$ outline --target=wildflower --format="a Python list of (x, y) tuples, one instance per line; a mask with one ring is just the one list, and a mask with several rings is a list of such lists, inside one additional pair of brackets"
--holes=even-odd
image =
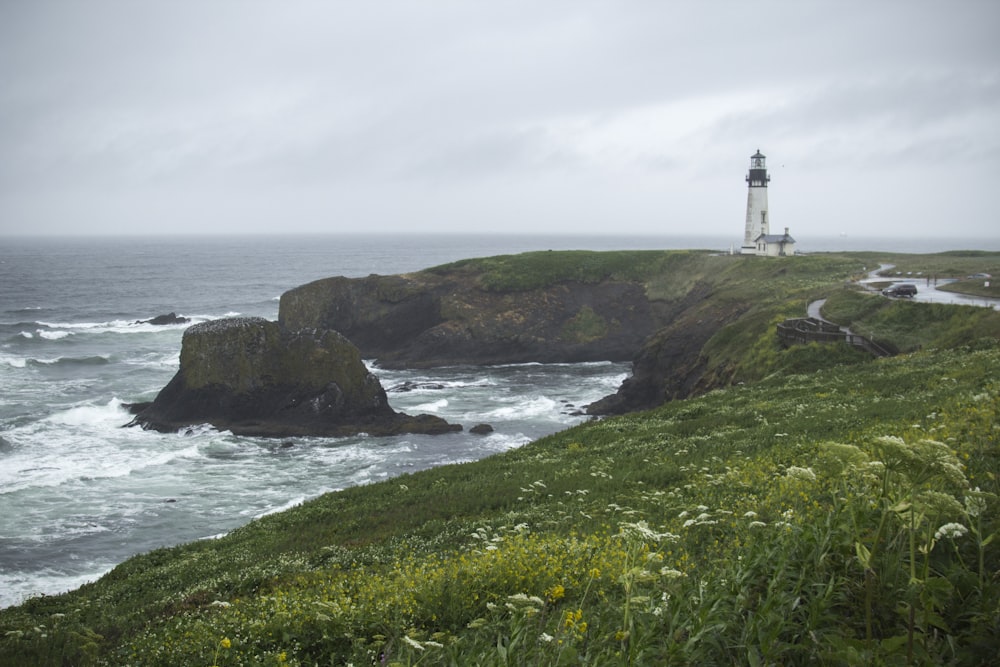
[(565, 593), (565, 590), (563, 586), (559, 584), (556, 584), (545, 591), (545, 596), (550, 602), (554, 602), (564, 597)]
[(786, 471), (786, 477), (788, 477), (805, 481), (815, 481), (816, 477), (815, 473), (811, 468), (807, 467), (790, 466)]
[(548, 643), (552, 642), (554, 639), (554, 637), (544, 632), (542, 632), (539, 637), (539, 640), (543, 642)]
[(223, 638), (220, 642), (220, 646), (225, 649), (229, 649), (231, 646), (231, 640), (228, 638)]
[(934, 540), (940, 540), (944, 538), (956, 539), (965, 535), (968, 533), (968, 529), (962, 524), (951, 522), (952, 523), (947, 523), (938, 528), (934, 536)]
[(971, 517), (977, 517), (988, 508), (985, 500), (978, 486), (976, 486), (972, 494), (966, 495), (964, 500), (966, 513)]
[(426, 649), (422, 644), (408, 636), (404, 634), (403, 641), (407, 644), (413, 648), (422, 651)]
[(664, 567), (660, 571), (660, 575), (667, 579), (675, 579), (680, 578), (685, 576), (684, 573), (678, 570)]

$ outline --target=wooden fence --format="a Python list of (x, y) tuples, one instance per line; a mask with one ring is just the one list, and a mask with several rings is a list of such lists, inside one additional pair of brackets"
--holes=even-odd
[(777, 334), (780, 340), (785, 347), (795, 344), (805, 344), (810, 342), (831, 343), (843, 342), (862, 349), (874, 356), (881, 357), (893, 356), (899, 352), (892, 346), (884, 343), (880, 343), (865, 337), (844, 330), (834, 324), (813, 318), (809, 317), (785, 320), (777, 325)]

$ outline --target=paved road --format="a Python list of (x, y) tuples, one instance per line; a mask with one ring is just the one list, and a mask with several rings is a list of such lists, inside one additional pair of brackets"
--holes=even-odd
[(927, 277), (909, 278), (894, 278), (878, 276), (877, 272), (893, 267), (893, 265), (882, 265), (877, 269), (871, 272), (868, 277), (859, 282), (864, 285), (876, 282), (883, 283), (890, 280), (893, 285), (908, 283), (917, 286), (917, 293), (913, 298), (916, 302), (945, 303), (995, 308), (1000, 311), (1000, 299), (974, 296), (940, 290), (936, 288), (954, 281), (953, 279), (943, 279), (935, 280), (936, 284), (928, 284)]

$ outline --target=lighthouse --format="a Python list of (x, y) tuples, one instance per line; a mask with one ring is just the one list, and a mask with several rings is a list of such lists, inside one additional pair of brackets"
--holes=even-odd
[(740, 254), (759, 254), (757, 239), (761, 236), (769, 236), (768, 192), (767, 187), (770, 178), (766, 171), (765, 156), (758, 150), (750, 159), (750, 167), (746, 180), (748, 184), (748, 194), (746, 211), (745, 232)]

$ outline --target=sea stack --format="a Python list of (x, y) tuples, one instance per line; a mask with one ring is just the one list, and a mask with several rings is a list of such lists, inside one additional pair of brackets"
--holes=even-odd
[(462, 429), (435, 416), (425, 415), (414, 417), (392, 410), (378, 378), (366, 369), (357, 347), (336, 331), (312, 329), (288, 331), (275, 322), (259, 318), (231, 318), (197, 324), (184, 331), (179, 371), (150, 404), (142, 407), (131, 424), (169, 433), (204, 422), (239, 435), (284, 437), (291, 436), (346, 436), (363, 432), (378, 436), (406, 433), (440, 433)]

